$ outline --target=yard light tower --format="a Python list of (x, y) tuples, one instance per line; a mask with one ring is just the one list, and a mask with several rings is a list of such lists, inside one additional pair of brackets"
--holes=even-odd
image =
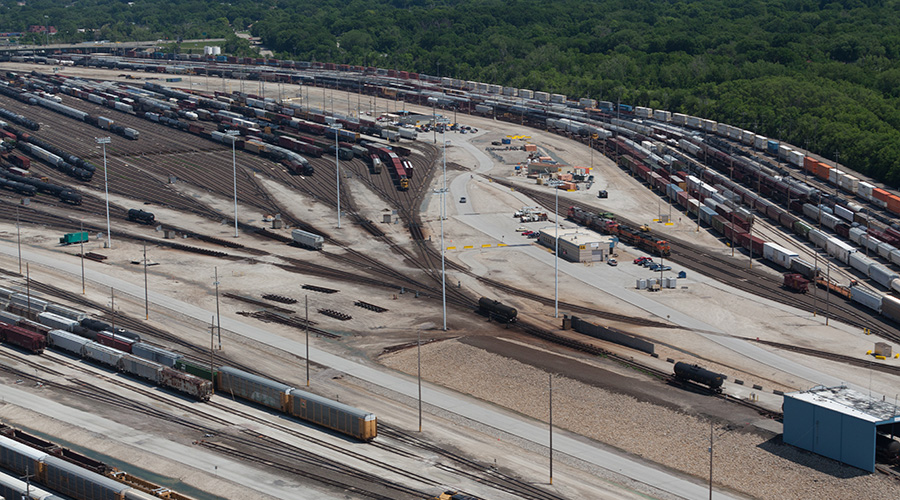
[(335, 153), (336, 173), (337, 195), (337, 228), (340, 229), (341, 227), (340, 192), (340, 184), (339, 161), (339, 147), (338, 136), (339, 132), (342, 128), (341, 124), (335, 123), (333, 127), (335, 131)]
[(103, 152), (104, 172), (104, 178), (106, 201), (107, 229), (107, 247), (112, 248), (110, 219), (109, 210), (108, 180), (106, 153), (106, 144), (109, 144), (111, 141), (110, 137), (94, 138), (97, 143), (102, 145)]
[(235, 144), (240, 131), (234, 130), (230, 130), (225, 133), (231, 138), (233, 154), (233, 182), (234, 206), (235, 239), (239, 237), (238, 226), (237, 197), (236, 170), (236, 161)]

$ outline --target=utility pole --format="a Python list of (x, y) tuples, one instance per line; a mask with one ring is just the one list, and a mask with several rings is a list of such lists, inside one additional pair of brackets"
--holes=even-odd
[(308, 304), (308, 295), (305, 295), (305, 322), (306, 344), (306, 384), (308, 388), (310, 384), (310, 372), (309, 349), (309, 320), (308, 311), (309, 313)]
[(218, 290), (219, 282), (217, 274), (217, 265), (214, 269), (215, 277), (215, 282), (214, 280), (216, 299), (217, 321), (216, 321), (218, 329), (219, 348), (221, 351), (221, 321), (219, 299), (219, 294)]
[[(20, 236), (19, 210), (19, 209), (17, 204), (16, 209), (16, 219), (17, 239), (18, 257), (19, 273), (21, 276), (22, 270), (22, 264)], [(82, 248), (83, 250), (83, 243)]]
[(143, 253), (143, 257), (145, 285), (145, 315), (147, 320), (149, 320), (149, 297), (148, 286), (147, 267), (146, 244), (144, 244)]
[(553, 408), (553, 401), (552, 374), (548, 374), (549, 382), (549, 477), (549, 481), (552, 486), (553, 479)]
[(102, 145), (104, 165), (104, 180), (106, 199), (107, 225), (107, 247), (112, 249), (111, 231), (109, 209), (108, 179), (106, 152), (106, 145), (110, 143), (111, 141), (110, 137), (102, 137), (100, 138), (94, 138), (97, 143)]
[(81, 250), (80, 254), (81, 260), (82, 282), (83, 291), (83, 295), (86, 294), (85, 278), (84, 257), (84, 241), (83, 232), (84, 234), (83, 227), (83, 220), (82, 218), (81, 225), (80, 246)]
[(423, 431), (422, 430), (422, 395), (421, 372), (421, 332), (419, 329), (417, 332), (417, 372), (418, 394), (418, 412), (419, 432)]

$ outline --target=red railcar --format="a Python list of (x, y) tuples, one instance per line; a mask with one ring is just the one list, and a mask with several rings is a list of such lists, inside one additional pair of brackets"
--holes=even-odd
[(104, 331), (99, 333), (96, 341), (101, 344), (125, 352), (132, 353), (132, 348), (133, 340), (119, 335), (114, 335), (113, 333)]
[(11, 325), (4, 323), (0, 323), (0, 340), (10, 344), (18, 346), (37, 354), (41, 354), (46, 346), (46, 336), (20, 327)]

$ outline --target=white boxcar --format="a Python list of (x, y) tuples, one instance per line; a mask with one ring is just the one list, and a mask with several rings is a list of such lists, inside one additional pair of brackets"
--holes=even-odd
[(849, 254), (848, 262), (852, 268), (869, 277), (871, 266), (876, 263), (870, 258), (859, 252), (856, 252)]
[(787, 269), (791, 269), (791, 263), (793, 259), (798, 257), (798, 254), (785, 248), (773, 243), (765, 242), (763, 246), (763, 254), (764, 258), (773, 262)]

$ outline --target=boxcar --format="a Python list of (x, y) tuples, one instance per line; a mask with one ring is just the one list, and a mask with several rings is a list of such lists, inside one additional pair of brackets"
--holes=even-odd
[(219, 370), (217, 389), (223, 393), (253, 401), (268, 407), (284, 412), (288, 412), (288, 398), (292, 387), (239, 370), (230, 367), (222, 366)]
[(106, 331), (98, 333), (96, 342), (103, 345), (123, 352), (130, 353), (131, 351), (131, 347), (134, 341), (126, 337), (123, 337), (116, 333)]
[(208, 401), (212, 395), (213, 387), (212, 381), (202, 379), (199, 377), (164, 366), (160, 373), (160, 385), (189, 395), (200, 401)]
[(0, 467), (18, 475), (23, 476), (27, 474), (37, 474), (41, 465), (38, 462), (49, 455), (39, 450), (22, 444), (4, 436), (0, 436)]
[(74, 498), (97, 500), (117, 500), (126, 498), (126, 492), (132, 488), (124, 484), (97, 474), (53, 456), (46, 456), (42, 461), (44, 465), (44, 471), (40, 475), (48, 488)]
[(218, 377), (218, 371), (212, 370), (208, 364), (205, 365), (201, 363), (195, 362), (185, 358), (180, 358), (175, 363), (175, 369), (179, 370), (198, 377), (202, 379), (212, 381)]
[(374, 414), (310, 393), (297, 389), (291, 389), (290, 394), (290, 402), (289, 413), (299, 418), (365, 441), (373, 440), (377, 434), (377, 419)]

